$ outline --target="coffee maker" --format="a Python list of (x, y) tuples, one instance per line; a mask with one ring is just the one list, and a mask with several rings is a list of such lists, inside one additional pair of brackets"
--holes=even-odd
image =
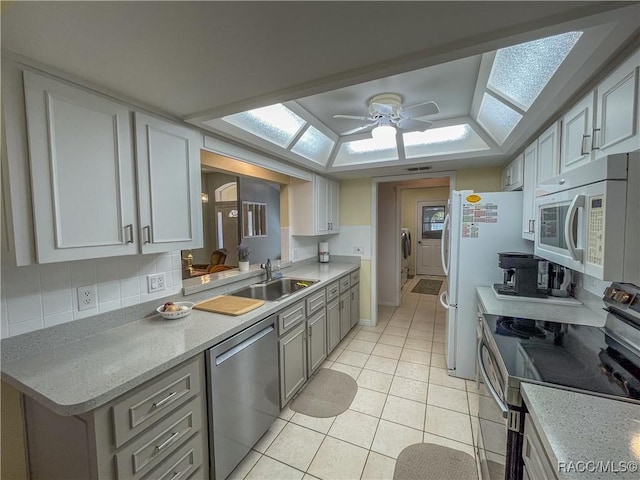
[(538, 289), (546, 291), (549, 295), (557, 297), (569, 297), (573, 286), (572, 281), (572, 273), (571, 269), (549, 261), (541, 260), (538, 265)]
[(543, 298), (547, 296), (546, 292), (538, 290), (538, 264), (542, 259), (531, 254), (516, 252), (497, 253), (499, 257), (498, 266), (504, 270), (504, 279), (502, 284), (494, 284), (494, 289), (498, 294), (515, 296), (538, 297)]

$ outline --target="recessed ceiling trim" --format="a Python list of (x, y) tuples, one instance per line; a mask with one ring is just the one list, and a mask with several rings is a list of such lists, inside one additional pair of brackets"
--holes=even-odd
[(479, 70), (475, 88), (470, 112), (470, 116), (475, 119), (477, 117), (488, 80), (495, 56), (495, 51), (483, 53)]

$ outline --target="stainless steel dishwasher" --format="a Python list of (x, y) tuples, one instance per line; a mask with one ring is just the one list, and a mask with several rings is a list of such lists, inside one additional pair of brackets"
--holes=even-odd
[(215, 479), (222, 480), (228, 476), (272, 424), (279, 414), (279, 373), (277, 347), (277, 337), (275, 329), (275, 316), (271, 316), (246, 329), (207, 351), (209, 416), (210, 420), (210, 451), (211, 467), (215, 472)]

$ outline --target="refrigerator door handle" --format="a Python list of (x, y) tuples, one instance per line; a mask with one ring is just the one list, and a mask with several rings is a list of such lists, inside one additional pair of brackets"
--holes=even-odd
[(445, 249), (448, 242), (447, 231), (450, 221), (450, 216), (451, 215), (447, 214), (444, 221), (443, 226), (443, 232), (441, 240), (441, 260), (442, 266), (445, 276), (448, 276), (449, 269), (449, 265), (446, 261)]
[(450, 305), (448, 303), (448, 297), (446, 301), (444, 298), (447, 297), (447, 292), (445, 291), (440, 294), (439, 299), (440, 302), (443, 307), (448, 310), (450, 307)]

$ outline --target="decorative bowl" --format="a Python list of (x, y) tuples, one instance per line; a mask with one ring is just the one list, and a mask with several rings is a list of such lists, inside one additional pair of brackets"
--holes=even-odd
[(164, 312), (164, 304), (158, 307), (156, 310), (163, 318), (171, 320), (182, 318), (190, 314), (191, 311), (194, 304), (193, 302), (172, 302), (176, 305), (181, 307), (179, 311)]

